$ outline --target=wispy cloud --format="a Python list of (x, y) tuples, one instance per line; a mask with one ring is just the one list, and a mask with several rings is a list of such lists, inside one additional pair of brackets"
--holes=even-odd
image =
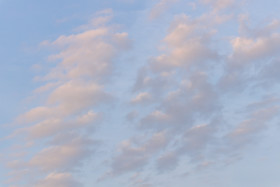
[[(15, 158), (18, 163), (16, 168), (14, 165), (15, 161), (9, 161), (8, 166), (17, 173), (15, 170), (20, 170), (25, 171), (21, 177), (23, 182), (28, 186), (32, 183), (36, 186), (83, 186), (73, 178), (71, 172), (83, 165), (84, 160), (89, 159), (93, 154), (98, 144), (93, 138), (93, 131), (100, 121), (98, 121), (100, 114), (94, 111), (97, 106), (112, 100), (114, 96), (105, 89), (107, 81), (114, 70), (114, 58), (120, 53), (128, 48), (129, 41), (126, 33), (117, 32), (113, 27), (102, 25), (95, 28), (87, 29), (80, 33), (60, 36), (54, 41), (46, 41), (42, 44), (52, 48), (57, 48), (58, 53), (50, 56), (49, 59), (55, 61), (55, 65), (46, 75), (41, 78), (46, 84), (37, 89), (35, 93), (40, 93), (45, 92), (47, 96), (44, 102), (40, 105), (31, 109), (17, 118), (16, 123), (23, 127), (16, 130), (15, 134), (23, 136), (22, 142), (32, 142), (28, 150), (34, 149), (38, 150), (26, 157)], [(28, 180), (28, 175), (32, 176), (33, 180)], [(42, 176), (46, 177), (36, 182)], [(40, 172), (35, 175), (34, 171)], [(101, 19), (100, 17), (93, 20)], [(107, 13), (111, 14), (111, 10)]]

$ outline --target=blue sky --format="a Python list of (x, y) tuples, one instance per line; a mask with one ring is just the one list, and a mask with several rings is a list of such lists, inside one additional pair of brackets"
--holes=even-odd
[(0, 0), (0, 51), (1, 118), (0, 147), (0, 186), (15, 187), (105, 187), (109, 186), (124, 187), (186, 187), (241, 187), (245, 186), (264, 187), (279, 187), (280, 158), (279, 137), (280, 88), (279, 84), (280, 54), (280, 17), (278, 13), (279, 2), (272, 1), (234, 0), (111, 0), (99, 1), (95, 0), (71, 1)]

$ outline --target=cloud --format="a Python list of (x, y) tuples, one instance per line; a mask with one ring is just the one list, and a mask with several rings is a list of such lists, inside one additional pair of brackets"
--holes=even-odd
[[(50, 55), (49, 60), (54, 62), (54, 66), (43, 76), (37, 77), (37, 80), (45, 82), (33, 93), (45, 95), (43, 102), (24, 113), (19, 116), (15, 122), (22, 126), (15, 131), (10, 138), (17, 138), (29, 145), (28, 149), (29, 153), (28, 158), (21, 156), (17, 158), (10, 158), (9, 167), (16, 176), (11, 176), (12, 180), (14, 184), (23, 182), (28, 185), (37, 181), (36, 186), (71, 186), (75, 187), (82, 186), (72, 175), (78, 168), (82, 166), (85, 160), (90, 159), (96, 150), (97, 140), (94, 140), (92, 133), (98, 123), (101, 115), (96, 108), (107, 103), (112, 102), (113, 94), (106, 91), (107, 84), (114, 71), (114, 63), (119, 54), (128, 49), (130, 44), (127, 33), (121, 32), (117, 32), (115, 28), (98, 23), (93, 29), (91, 22), (88, 27), (84, 27), (85, 30), (78, 33), (67, 35), (63, 35), (52, 41), (44, 41), (41, 45), (57, 50), (57, 54)], [(100, 14), (112, 14), (111, 11), (106, 10)], [(14, 170), (27, 171), (23, 173), (15, 172)], [(93, 22), (104, 17), (96, 17)], [(41, 175), (48, 175), (43, 180)], [(17, 160), (16, 168), (13, 159)], [(29, 176), (33, 176), (31, 180)]]
[[(130, 172), (139, 172), (153, 161), (156, 161), (156, 168), (159, 173), (175, 169), (179, 163), (182, 156), (187, 155), (192, 158), (198, 157), (205, 153), (204, 150), (214, 137), (217, 125), (211, 122), (220, 109), (218, 93), (213, 82), (211, 82), (207, 71), (211, 70), (211, 66), (221, 58), (212, 44), (212, 38), (215, 33), (215, 29), (207, 26), (213, 26), (217, 23), (208, 23), (204, 17), (195, 18), (191, 18), (185, 15), (178, 15), (171, 24), (168, 32), (163, 40), (165, 47), (164, 54), (152, 58), (139, 72), (134, 86), (133, 93), (138, 93), (131, 101), (141, 101), (149, 97), (149, 102), (146, 103), (142, 102), (140, 108), (137, 112), (137, 116), (134, 115), (134, 120), (137, 125), (136, 128), (144, 132), (148, 132), (153, 137), (160, 133), (164, 132), (166, 139), (160, 146), (150, 149), (148, 145), (153, 145), (153, 138), (137, 146), (133, 146), (134, 138), (129, 139), (126, 143), (121, 146), (120, 154), (112, 158), (111, 173), (120, 174)], [(206, 126), (195, 126), (202, 121), (211, 121)], [(143, 135), (144, 139), (147, 139), (147, 135)], [(199, 162), (205, 161), (202, 158)], [(171, 149), (172, 145), (176, 145)]]
[[(212, 85), (208, 81), (207, 83), (208, 76), (203, 73), (198, 73), (191, 76), (189, 80), (185, 80), (178, 86), (177, 90), (168, 92), (168, 94), (161, 100), (160, 107), (142, 119), (139, 125), (144, 128), (163, 129), (167, 128), (173, 131), (179, 131), (186, 127), (188, 127), (192, 125), (196, 117), (206, 118), (214, 114), (219, 108), (218, 97)], [(174, 124), (171, 127), (170, 124)]]
[(211, 38), (216, 31), (212, 29), (207, 26), (209, 24), (203, 24), (203, 20), (197, 19), (192, 19), (185, 15), (179, 15), (175, 19), (171, 24), (170, 30), (168, 34), (164, 39), (166, 43), (168, 49), (167, 54), (164, 54), (157, 57), (152, 61), (152, 67), (156, 70), (160, 70), (170, 68), (182, 67), (187, 68), (193, 68), (197, 67), (198, 62), (200, 66), (206, 66), (210, 62), (214, 60), (218, 60), (219, 56), (215, 50), (211, 46)]
[(92, 151), (92, 144), (93, 144), (92, 140), (74, 136), (71, 141), (68, 142), (60, 145), (55, 145), (47, 147), (42, 150), (38, 153), (29, 161), (28, 166), (35, 167), (43, 171), (69, 171), (74, 169), (78, 166), (82, 164), (82, 161), (86, 158), (88, 158)]
[(151, 95), (150, 94), (146, 92), (141, 92), (143, 93), (139, 93), (136, 97), (131, 100), (131, 103), (137, 104), (138, 103), (148, 102), (151, 98)]
[[(221, 26), (231, 19), (235, 20), (236, 16), (222, 15), (221, 11), (233, 6), (234, 1), (204, 1), (203, 3), (212, 5), (216, 9), (197, 17), (191, 17), (183, 14), (175, 16), (159, 48), (159, 55), (151, 57), (139, 70), (132, 91), (131, 102), (138, 102), (142, 104), (135, 106), (129, 114), (129, 122), (135, 125), (136, 135), (132, 137), (122, 146), (118, 155), (112, 158), (111, 172), (119, 174), (126, 173), (140, 173), (144, 170), (152, 173), (156, 171), (160, 174), (173, 170), (180, 166), (181, 161), (189, 163), (191, 170), (187, 173), (199, 172), (204, 169), (224, 164), (242, 157), (243, 149), (253, 145), (252, 142), (258, 142), (257, 137), (262, 136), (265, 131), (278, 114), (279, 103), (271, 106), (268, 101), (262, 101), (267, 105), (258, 104), (259, 109), (249, 108), (245, 115), (238, 114), (251, 102), (264, 95), (271, 94), (274, 90), (257, 90), (256, 84), (266, 80), (276, 80), (278, 76), (272, 69), (278, 66), (278, 40), (278, 24), (275, 20), (265, 26), (254, 29), (244, 28), (244, 22), (239, 20), (239, 35), (226, 37), (220, 34)], [(146, 147), (148, 143), (153, 144), (148, 140), (144, 143), (133, 145), (136, 137), (146, 140), (154, 134), (165, 132), (166, 140), (163, 146), (150, 150)], [(226, 44), (218, 45), (217, 41), (225, 41), (231, 48), (224, 50)], [(149, 97), (149, 102), (140, 102)], [(241, 95), (231, 95), (232, 91)], [(244, 86), (249, 86), (243, 92)]]
[(263, 37), (254, 38), (238, 37), (233, 39), (232, 42), (232, 46), (234, 51), (231, 57), (232, 62), (233, 61), (234, 65), (238, 63), (244, 63), (252, 61), (257, 61), (270, 56), (276, 53), (279, 49), (279, 38), (280, 38), (278, 33), (274, 33), (269, 36)]
[[(51, 80), (55, 79), (64, 80), (69, 80), (82, 78), (89, 79), (96, 81), (101, 81), (107, 78), (112, 71), (112, 61), (117, 54), (119, 50), (126, 49), (129, 47), (129, 41), (126, 33), (110, 33), (109, 28), (100, 28), (87, 31), (80, 34), (59, 37), (56, 41), (52, 42), (52, 45), (65, 48), (59, 53), (51, 56), (49, 60), (61, 60), (61, 62), (48, 73), (42, 80)], [(119, 48), (115, 48), (114, 46), (119, 46)], [(67, 70), (67, 73), (64, 71)]]
[(200, 2), (204, 4), (209, 5), (215, 10), (218, 11), (229, 8), (230, 7), (232, 6), (237, 2), (233, 0), (200, 0)]
[[(272, 106), (274, 105), (267, 107), (261, 107), (257, 110), (255, 111), (251, 111), (250, 117), (239, 124), (226, 136), (230, 142), (230, 144), (234, 146), (235, 150), (239, 150), (241, 148), (242, 148), (248, 144), (254, 142), (254, 137), (264, 130), (267, 129), (267, 125), (279, 114), (279, 106)], [(236, 149), (236, 147), (239, 147), (239, 149)]]
[(156, 3), (152, 9), (151, 9), (150, 13), (150, 17), (151, 19), (155, 19), (159, 17), (161, 15), (168, 9), (169, 9), (171, 5), (172, 7), (172, 4), (174, 4), (180, 1), (178, 0), (160, 0), (157, 4)]
[[(234, 37), (231, 41), (232, 53), (228, 57), (226, 67), (226, 71), (221, 79), (220, 84), (221, 88), (234, 91), (242, 89), (250, 83), (258, 84), (263, 81), (268, 79), (272, 79), (272, 76), (270, 76), (266, 73), (271, 66), (277, 67), (277, 60), (279, 57), (278, 51), (280, 46), (279, 27), (278, 21), (274, 20), (270, 23), (267, 24), (262, 27), (250, 28), (246, 21), (242, 18), (240, 21), (241, 32), (241, 36)], [(274, 73), (273, 77), (277, 77)]]
[[(111, 167), (112, 169), (109, 173), (109, 175), (119, 175), (128, 172), (143, 169), (153, 154), (161, 149), (166, 146), (167, 142), (167, 138), (164, 132), (160, 132), (154, 134), (145, 142), (139, 145), (139, 143), (131, 141), (132, 140), (125, 141), (122, 143), (120, 148), (119, 149), (120, 154), (118, 155), (114, 158), (113, 159)], [(133, 144), (135, 144), (136, 143), (135, 147)]]
[(177, 154), (173, 152), (170, 152), (165, 154), (159, 157), (161, 158), (158, 158), (157, 163), (157, 169), (159, 172), (163, 172), (172, 170), (176, 168), (178, 164), (178, 158)]
[(84, 186), (80, 183), (74, 180), (73, 176), (69, 173), (51, 173), (42, 180), (35, 185), (33, 186), (36, 187), (51, 187), (55, 186), (60, 187), (80, 187)]

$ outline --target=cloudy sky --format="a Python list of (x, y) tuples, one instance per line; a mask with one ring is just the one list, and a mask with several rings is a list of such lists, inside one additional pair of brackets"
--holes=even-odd
[(80, 0), (40, 1), (36, 0), (0, 0), (0, 87), (1, 114), (0, 123), (0, 187), (171, 187), (280, 187), (280, 136), (280, 17), (279, 13), (280, 1), (269, 0)]

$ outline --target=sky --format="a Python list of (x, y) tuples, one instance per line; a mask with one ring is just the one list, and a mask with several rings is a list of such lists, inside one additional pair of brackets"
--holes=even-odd
[(279, 13), (280, 1), (244, 0), (84, 0), (40, 1), (36, 0), (0, 0), (0, 87), (0, 113), (0, 187), (11, 187), (187, 187), (280, 187), (279, 175), (280, 171), (280, 116), (280, 17)]

